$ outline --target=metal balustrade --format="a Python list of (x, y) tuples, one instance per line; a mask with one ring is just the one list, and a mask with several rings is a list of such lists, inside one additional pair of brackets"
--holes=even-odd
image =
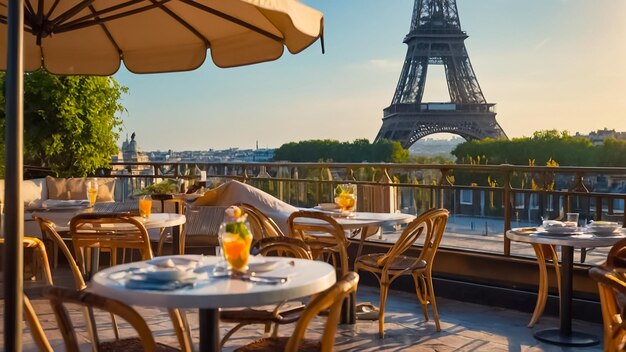
[[(455, 219), (464, 223), (470, 221), (469, 232), (487, 235), (503, 235), (509, 229), (518, 225), (538, 225), (542, 218), (557, 218), (568, 212), (578, 212), (584, 220), (609, 219), (625, 223), (624, 203), (626, 199), (626, 168), (558, 167), (537, 166), (444, 164), (438, 165), (375, 163), (294, 163), (290, 162), (248, 163), (136, 162), (132, 163), (111, 163), (111, 175), (119, 178), (117, 199), (127, 198), (138, 189), (167, 178), (179, 180), (180, 184), (188, 185), (198, 181), (200, 171), (206, 171), (208, 181), (233, 179), (253, 185), (293, 205), (307, 207), (320, 203), (333, 201), (333, 190), (337, 184), (350, 182), (358, 185), (358, 209), (364, 211), (404, 212), (418, 214), (431, 207), (446, 207), (452, 214), (450, 226), (455, 226)], [(511, 242), (502, 236), (502, 253), (507, 256), (511, 255)], [(497, 223), (495, 231), (491, 223)]]

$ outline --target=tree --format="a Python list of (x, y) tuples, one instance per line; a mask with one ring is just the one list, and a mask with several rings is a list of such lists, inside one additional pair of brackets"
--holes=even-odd
[(550, 159), (555, 160), (562, 166), (594, 166), (598, 165), (595, 155), (595, 148), (590, 141), (584, 138), (571, 136), (565, 131), (548, 130), (535, 132), (532, 137), (524, 137), (507, 140), (484, 139), (461, 143), (451, 152), (457, 159), (457, 163), (469, 163), (472, 158), (482, 157), (484, 165), (488, 159), (488, 164), (501, 164), (528, 165), (530, 160), (535, 160), (536, 165), (545, 165)]
[(356, 163), (365, 161), (372, 162), (406, 162), (408, 158), (408, 150), (404, 149), (397, 141), (382, 140), (371, 144), (367, 139), (358, 139), (353, 142), (341, 142), (334, 140), (309, 140), (297, 142), (292, 142), (284, 144), (275, 151), (274, 160), (280, 161), (303, 162), (310, 162), (327, 161)]
[[(96, 169), (108, 166), (112, 155), (117, 153), (117, 141), (122, 121), (118, 114), (125, 110), (119, 101), (123, 93), (127, 93), (127, 88), (120, 85), (111, 77), (73, 76), (57, 76), (42, 70), (24, 75), (24, 160), (27, 165), (47, 167), (59, 176), (83, 176), (94, 173)], [(4, 100), (0, 108), (2, 139), (4, 138)], [(2, 82), (5, 74), (0, 73)]]

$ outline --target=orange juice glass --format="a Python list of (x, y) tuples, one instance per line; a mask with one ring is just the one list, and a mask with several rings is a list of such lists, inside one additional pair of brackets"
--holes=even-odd
[(93, 207), (96, 202), (97, 196), (97, 192), (98, 192), (96, 188), (90, 188), (87, 190), (87, 194), (89, 205), (89, 207)]
[(141, 196), (139, 199), (139, 204), (138, 202), (139, 209), (139, 213), (141, 217), (146, 218), (146, 219), (150, 217), (152, 205), (152, 200), (150, 196)]
[(339, 206), (342, 211), (346, 211), (353, 212), (356, 210), (357, 196), (356, 184), (341, 184), (336, 187), (335, 192), (335, 203)]
[[(230, 269), (238, 271), (246, 271), (248, 267), (249, 256), (252, 237), (248, 230), (247, 226), (243, 223), (224, 223), (220, 228), (220, 241), (224, 257)], [(232, 232), (234, 227), (238, 233)]]

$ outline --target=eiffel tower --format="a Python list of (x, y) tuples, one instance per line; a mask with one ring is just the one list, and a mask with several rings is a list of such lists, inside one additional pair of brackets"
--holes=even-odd
[[(507, 137), (495, 118), (495, 104), (487, 103), (471, 65), (464, 41), (469, 36), (461, 29), (456, 0), (415, 0), (414, 8), (410, 31), (403, 41), (409, 46), (402, 71), (391, 105), (384, 109), (383, 124), (375, 140), (386, 139), (399, 141), (404, 148), (408, 148), (419, 139), (434, 133), (451, 133), (459, 135), (467, 140), (489, 138), (501, 139)], [(422, 102), (429, 64), (444, 65), (451, 102), (446, 103), (434, 102)]]

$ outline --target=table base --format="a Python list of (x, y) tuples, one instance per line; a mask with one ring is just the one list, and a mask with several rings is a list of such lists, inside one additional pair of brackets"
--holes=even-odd
[(563, 346), (590, 346), (595, 345), (599, 343), (599, 339), (591, 334), (573, 331), (570, 335), (562, 335), (559, 329), (547, 329), (536, 332), (534, 335), (535, 338), (543, 342)]
[(199, 319), (200, 351), (220, 351), (219, 317), (219, 309), (199, 309)]

